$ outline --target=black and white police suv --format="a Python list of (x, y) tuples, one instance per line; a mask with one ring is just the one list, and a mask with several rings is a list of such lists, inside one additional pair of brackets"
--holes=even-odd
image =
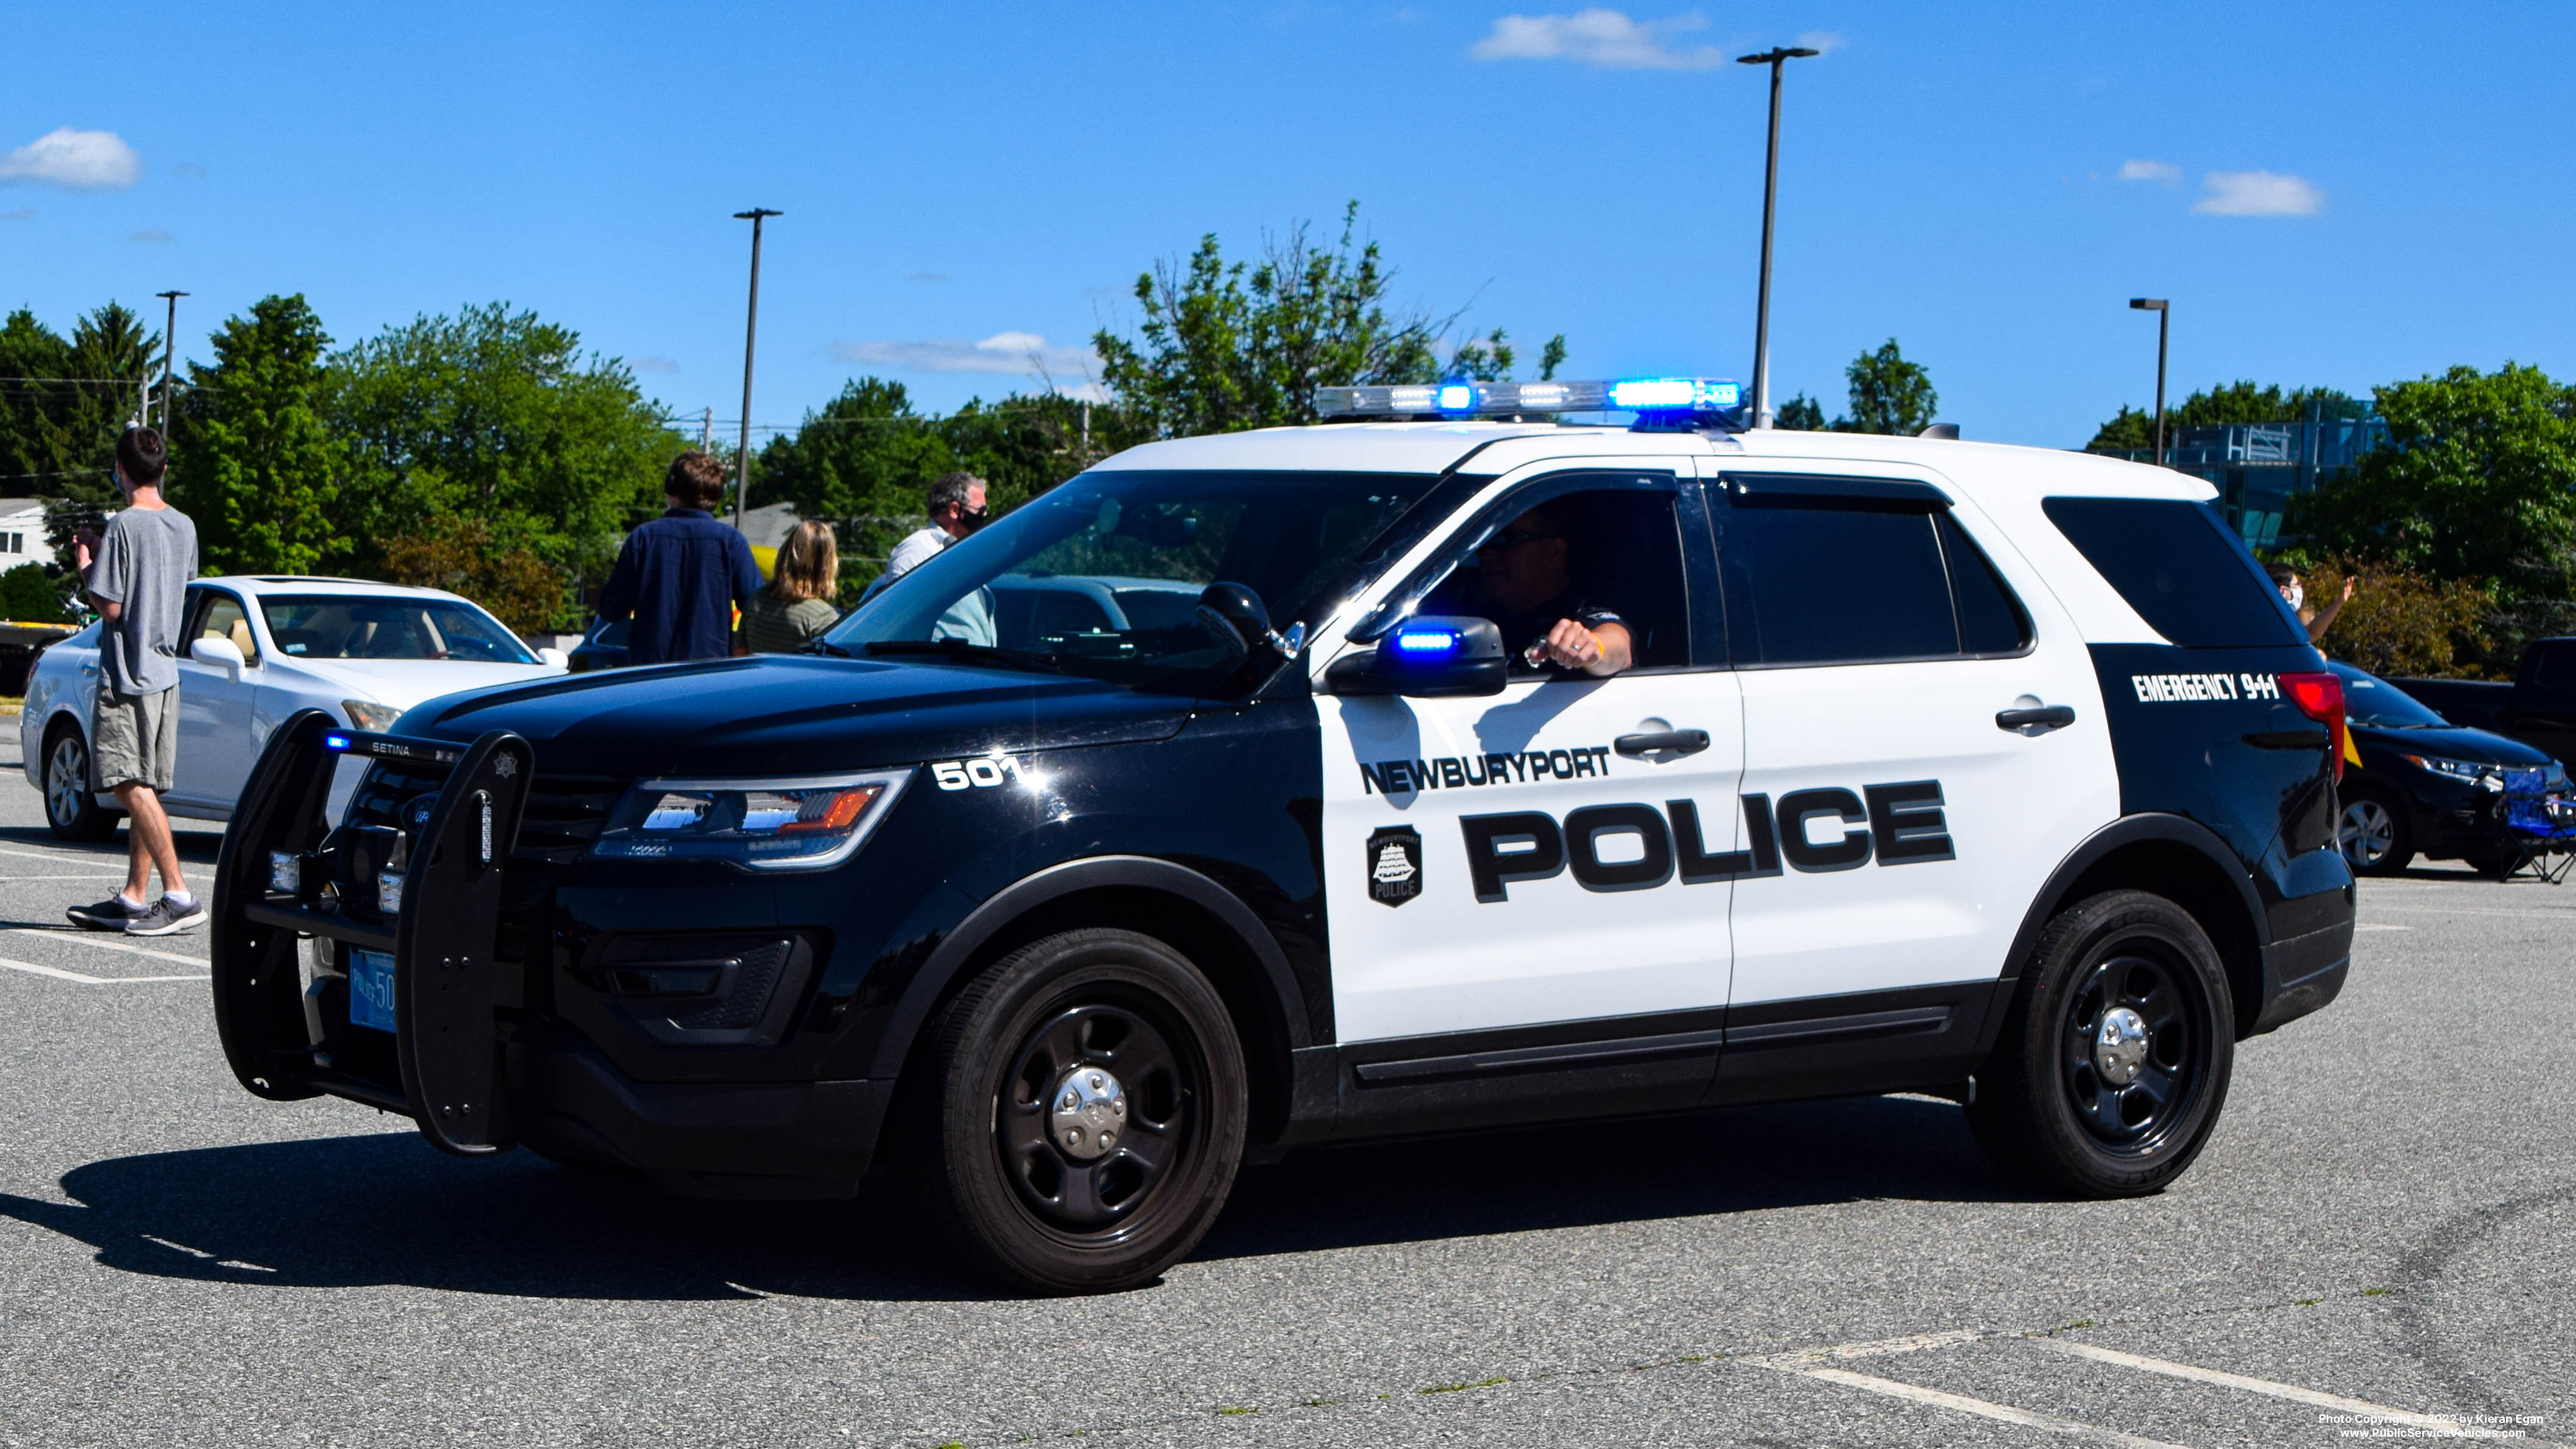
[[(814, 652), (582, 675), (431, 700), (375, 735), (309, 713), (280, 728), (235, 815), (219, 870), (214, 999), (228, 1060), (250, 1091), (276, 1100), (330, 1094), (409, 1114), (441, 1149), (631, 1167), (674, 1192), (768, 1198), (849, 1195), (874, 1162), (906, 1172), (959, 1244), (1036, 1290), (1107, 1289), (1150, 1279), (1200, 1240), (1246, 1155), (1359, 1137), (1903, 1089), (1959, 1099), (1987, 1150), (2052, 1189), (2093, 1198), (2149, 1193), (2174, 1179), (2210, 1139), (2237, 1043), (2327, 1004), (2346, 976), (2355, 893), (2335, 832), (2344, 729), (2340, 686), (2195, 480), (2123, 461), (1946, 440), (1732, 430), (1732, 385), (1657, 380), (1340, 390), (1326, 400), (1347, 422), (1152, 443), (1115, 456), (933, 558), (823, 636)], [(337, 756), (371, 761), (343, 820), (323, 812)], [(1593, 410), (1634, 427), (1521, 420)]]

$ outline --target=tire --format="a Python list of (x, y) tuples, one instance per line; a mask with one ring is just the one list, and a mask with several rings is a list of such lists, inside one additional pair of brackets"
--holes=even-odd
[(2416, 851), (2402, 805), (2375, 789), (2356, 789), (2343, 801), (2337, 824), (2337, 844), (2351, 869), (2358, 875), (2393, 876), (2402, 873), (2415, 857)]
[(66, 721), (55, 725), (46, 735), (43, 758), (44, 796), (48, 827), (56, 838), (68, 842), (97, 842), (113, 837), (121, 812), (99, 807), (90, 788), (90, 760), (88, 746), (78, 727)]
[(1248, 1116), (1247, 1072), (1231, 1021), (1216, 991), (1189, 961), (1159, 940), (1119, 929), (1081, 929), (1044, 938), (997, 961), (974, 978), (936, 1019), (906, 1096), (912, 1172), (925, 1224), (945, 1233), (994, 1275), (1021, 1289), (1052, 1294), (1115, 1291), (1151, 1281), (1196, 1246), (1224, 1205), (1242, 1156)]
[[(2203, 1147), (2219, 1115), (2231, 1075), (2235, 1024), (2227, 979), (2215, 949), (2196, 921), (2172, 901), (2140, 891), (2115, 891), (2091, 897), (2063, 911), (2049, 923), (2024, 968), (1994, 1056), (1980, 1073), (1967, 1120), (1979, 1141), (1998, 1162), (2051, 1191), (2097, 1199), (2141, 1196), (2159, 1191), (2182, 1173)], [(2119, 1048), (2101, 1041), (2109, 1024), (2129, 1028)]]

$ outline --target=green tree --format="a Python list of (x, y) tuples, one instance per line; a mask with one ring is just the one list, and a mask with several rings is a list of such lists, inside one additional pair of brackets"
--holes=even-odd
[(327, 383), (322, 358), (331, 341), (301, 294), (263, 298), (244, 316), (231, 317), (213, 337), (214, 366), (190, 368), (197, 399), (183, 446), (174, 452), (174, 501), (190, 512), (199, 526), (201, 556), (211, 571), (230, 573), (311, 573), (326, 558), (346, 555), (351, 539), (337, 527), (338, 478), (347, 456), (318, 409)]
[(0, 324), (0, 492), (20, 496), (48, 494), (58, 489), (75, 456), (68, 428), (69, 421), (71, 349), (69, 342), (36, 319), (30, 311), (20, 308)]
[(8, 374), (50, 377), (59, 381), (31, 386), (29, 394), (44, 420), (31, 434), (35, 442), (18, 444), (45, 465), (23, 470), (43, 474), (34, 490), (53, 499), (46, 511), (48, 542), (66, 562), (72, 532), (119, 503), (111, 475), (116, 439), (138, 412), (141, 387), (157, 366), (159, 340), (133, 312), (111, 301), (80, 317), (60, 354), (48, 355), (44, 331), (29, 318), (24, 326), (11, 319), (17, 347), (31, 354), (29, 361), (52, 366), (52, 372)]
[[(1356, 244), (1357, 202), (1346, 207), (1338, 241), (1316, 244), (1303, 221), (1265, 248), (1259, 261), (1227, 260), (1211, 232), (1185, 262), (1166, 260), (1138, 278), (1133, 292), (1144, 316), (1134, 339), (1103, 329), (1093, 336), (1107, 388), (1143, 437), (1182, 436), (1315, 421), (1314, 392), (1319, 386), (1432, 382), (1445, 375), (1503, 378), (1517, 360), (1501, 329), (1462, 343), (1443, 363), (1440, 348), (1455, 318), (1387, 310), (1393, 276), (1376, 243)], [(1561, 334), (1542, 351), (1548, 375), (1565, 355)]]
[(642, 396), (628, 368), (618, 359), (582, 355), (577, 332), (499, 303), (464, 308), (454, 317), (424, 316), (334, 355), (328, 368), (324, 415), (351, 453), (337, 520), (356, 568), (380, 568), (389, 540), (435, 536), (443, 524), (469, 516), (483, 521), (498, 547), (529, 549), (565, 579), (563, 620), (577, 622), (572, 600), (576, 582), (605, 575), (621, 531), (636, 511), (654, 511), (667, 463), (688, 444)]
[[(2247, 379), (2195, 393), (2167, 411), (2168, 441), (2174, 429), (2185, 427), (2269, 424), (2306, 420), (2308, 408), (2315, 405), (2322, 419), (2356, 419), (2367, 415), (2368, 405), (2339, 390), (2322, 387), (2284, 389), (2278, 385), (2258, 385)], [(2154, 447), (2154, 415), (2152, 409), (2134, 409), (2124, 405), (2115, 417), (2103, 424), (2086, 448), (2091, 451), (2148, 451)]]
[(1893, 337), (1879, 348), (1861, 353), (1846, 371), (1849, 390), (1850, 415), (1834, 422), (1834, 431), (1888, 435), (1913, 436), (1934, 421), (1938, 396), (1923, 365), (1905, 359)]
[(0, 573), (0, 621), (51, 623), (62, 621), (66, 616), (65, 599), (55, 574), (40, 562), (26, 562)]
[(1784, 430), (1825, 431), (1828, 427), (1820, 405), (1802, 392), (1794, 395), (1778, 408), (1775, 421), (1777, 427)]

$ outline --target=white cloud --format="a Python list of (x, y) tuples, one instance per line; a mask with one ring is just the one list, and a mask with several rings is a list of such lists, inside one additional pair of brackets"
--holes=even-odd
[(1595, 7), (1570, 15), (1506, 16), (1496, 20), (1491, 33), (1472, 47), (1470, 54), (1479, 60), (1564, 59), (1603, 69), (1708, 69), (1728, 62), (1727, 54), (1715, 45), (1676, 49), (1669, 43), (1672, 37), (1707, 28), (1707, 20), (1696, 12), (1656, 21), (1637, 21), (1616, 10)]
[(1798, 47), (1812, 49), (1824, 54), (1829, 54), (1845, 46), (1849, 41), (1837, 31), (1811, 31), (1800, 34), (1793, 43)]
[(4, 213), (0, 213), (0, 222), (10, 222), (32, 220), (36, 214), (34, 208), (18, 208)]
[(2270, 217), (2315, 215), (2325, 206), (2324, 191), (2301, 178), (2258, 170), (2245, 172), (2211, 172), (2204, 179), (2204, 194), (2192, 207), (2193, 212), (2213, 215)]
[(679, 364), (673, 359), (657, 356), (632, 358), (629, 365), (640, 372), (675, 374), (680, 371)]
[(122, 189), (132, 186), (141, 173), (141, 161), (132, 148), (113, 132), (75, 130), (67, 127), (56, 130), (0, 158), (0, 182), (25, 181), (49, 184), (75, 190)]
[(951, 340), (835, 342), (831, 351), (839, 360), (906, 371), (941, 373), (1044, 374), (1060, 382), (1089, 377), (1098, 366), (1089, 346), (1049, 346), (1042, 335), (1021, 331), (1004, 331), (979, 341)]
[(138, 243), (157, 244), (170, 243), (176, 238), (169, 232), (158, 227), (136, 231), (130, 234), (129, 240)]
[(2172, 186), (2180, 181), (2181, 169), (2170, 163), (2148, 160), (2125, 160), (2121, 166), (2116, 179), (2125, 182), (2152, 182)]

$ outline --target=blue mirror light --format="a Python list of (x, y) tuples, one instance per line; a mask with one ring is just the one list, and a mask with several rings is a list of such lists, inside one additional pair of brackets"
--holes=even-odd
[(328, 750), (345, 751), (349, 749), (351, 744), (350, 738), (344, 734), (325, 734), (322, 739), (323, 747)]
[(1395, 648), (1400, 656), (1410, 659), (1429, 660), (1441, 658), (1457, 652), (1463, 640), (1456, 631), (1445, 629), (1409, 629), (1397, 632), (1394, 639)]

